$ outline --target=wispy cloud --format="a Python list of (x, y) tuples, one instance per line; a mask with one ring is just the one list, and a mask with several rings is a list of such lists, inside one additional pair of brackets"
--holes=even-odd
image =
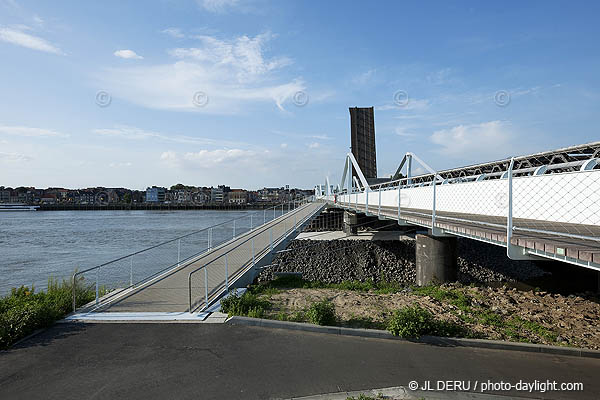
[(129, 126), (118, 126), (111, 128), (101, 128), (92, 130), (95, 133), (101, 135), (126, 139), (131, 140), (158, 140), (164, 142), (169, 142), (185, 144), (191, 144), (205, 146), (235, 146), (246, 145), (246, 143), (236, 141), (216, 140), (208, 138), (188, 136), (184, 135), (162, 133), (151, 131)]
[(198, 4), (206, 10), (210, 12), (217, 13), (222, 13), (232, 8), (239, 6), (240, 2), (239, 0), (197, 0)]
[(135, 51), (127, 49), (122, 49), (124, 50), (118, 50), (113, 53), (116, 57), (127, 59), (143, 59), (143, 57), (137, 54)]
[(163, 30), (160, 32), (166, 34), (174, 38), (179, 38), (177, 39), (184, 38), (185, 38), (185, 34), (183, 33), (181, 29), (172, 27)]
[[(269, 32), (254, 37), (242, 36), (229, 40), (224, 40), (209, 36), (198, 36), (201, 46), (190, 48), (178, 48), (170, 50), (169, 54), (178, 60), (174, 63), (149, 66), (127, 67), (109, 69), (99, 76), (103, 86), (115, 97), (121, 97), (136, 104), (151, 108), (178, 111), (192, 111), (213, 114), (231, 114), (246, 110), (255, 103), (274, 102), (279, 109), (284, 110), (284, 102), (291, 100), (294, 93), (306, 89), (300, 78), (281, 83), (274, 83), (278, 80), (277, 71), (293, 62), (288, 57), (265, 57), (266, 43), (274, 37)], [(195, 95), (201, 92), (203, 102), (195, 102)]]
[(514, 135), (510, 123), (496, 120), (477, 124), (463, 125), (459, 125), (449, 129), (444, 129), (436, 131), (431, 135), (430, 140), (435, 144), (439, 146), (437, 152), (451, 157), (460, 157), (466, 160), (483, 159), (495, 159), (508, 156), (513, 149)]
[(23, 31), (27, 28), (22, 26), (17, 28), (5, 27), (0, 27), (0, 41), (2, 41), (34, 50), (50, 53), (61, 55), (65, 55), (61, 49), (42, 38)]
[(12, 126), (0, 125), (0, 134), (15, 136), (26, 137), (69, 137), (69, 135), (49, 129), (31, 127), (23, 126)]
[(0, 161), (3, 162), (18, 162), (31, 161), (33, 158), (30, 156), (24, 154), (0, 152)]

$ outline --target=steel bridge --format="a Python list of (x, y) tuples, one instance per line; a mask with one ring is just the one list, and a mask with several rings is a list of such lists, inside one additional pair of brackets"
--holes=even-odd
[[(397, 221), (401, 225), (413, 225), (427, 228), (432, 236), (460, 236), (506, 247), (508, 257), (515, 260), (536, 259), (553, 259), (600, 271), (600, 141), (561, 149), (447, 170), (435, 171), (415, 154), (406, 152), (393, 178), (383, 183), (369, 184), (352, 153), (347, 154), (340, 184), (333, 187), (327, 177), (325, 185), (317, 185), (315, 195), (331, 204), (349, 211)], [(427, 173), (414, 175), (414, 164), (419, 164)]]

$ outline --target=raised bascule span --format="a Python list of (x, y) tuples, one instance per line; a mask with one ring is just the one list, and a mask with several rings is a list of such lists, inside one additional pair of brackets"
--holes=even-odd
[[(538, 259), (553, 259), (600, 271), (600, 141), (555, 150), (458, 168), (436, 171), (413, 153), (405, 153), (395, 174), (390, 180), (369, 185), (352, 153), (347, 154), (340, 184), (333, 187), (326, 178), (326, 184), (315, 187), (315, 195), (333, 206), (341, 207), (351, 212), (397, 221), (402, 225), (411, 225), (427, 228), (432, 236), (460, 236), (506, 247), (508, 257), (515, 260)], [(427, 173), (414, 175), (415, 164), (419, 164)]]

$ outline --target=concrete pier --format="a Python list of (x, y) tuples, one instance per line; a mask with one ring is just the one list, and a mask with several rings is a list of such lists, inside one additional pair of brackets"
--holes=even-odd
[(457, 246), (456, 237), (439, 237), (426, 234), (416, 234), (416, 275), (417, 285), (422, 286), (437, 283), (442, 283), (456, 281), (457, 277)]
[(358, 226), (358, 217), (356, 213), (346, 211), (344, 212), (343, 225), (343, 229), (346, 234), (346, 236), (356, 235), (358, 231), (357, 224)]

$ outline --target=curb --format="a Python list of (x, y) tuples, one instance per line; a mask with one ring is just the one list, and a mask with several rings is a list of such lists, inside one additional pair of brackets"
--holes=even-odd
[(342, 327), (313, 325), (313, 324), (233, 316), (226, 320), (226, 324), (293, 330), (311, 332), (363, 337), (368, 338), (390, 339), (416, 343), (421, 343), (446, 347), (468, 347), (549, 354), (600, 359), (600, 351), (587, 349), (555, 346), (536, 344), (510, 342), (495, 340), (454, 338), (431, 336), (423, 336), (417, 339), (407, 339), (395, 336), (386, 331), (371, 329), (348, 328)]

